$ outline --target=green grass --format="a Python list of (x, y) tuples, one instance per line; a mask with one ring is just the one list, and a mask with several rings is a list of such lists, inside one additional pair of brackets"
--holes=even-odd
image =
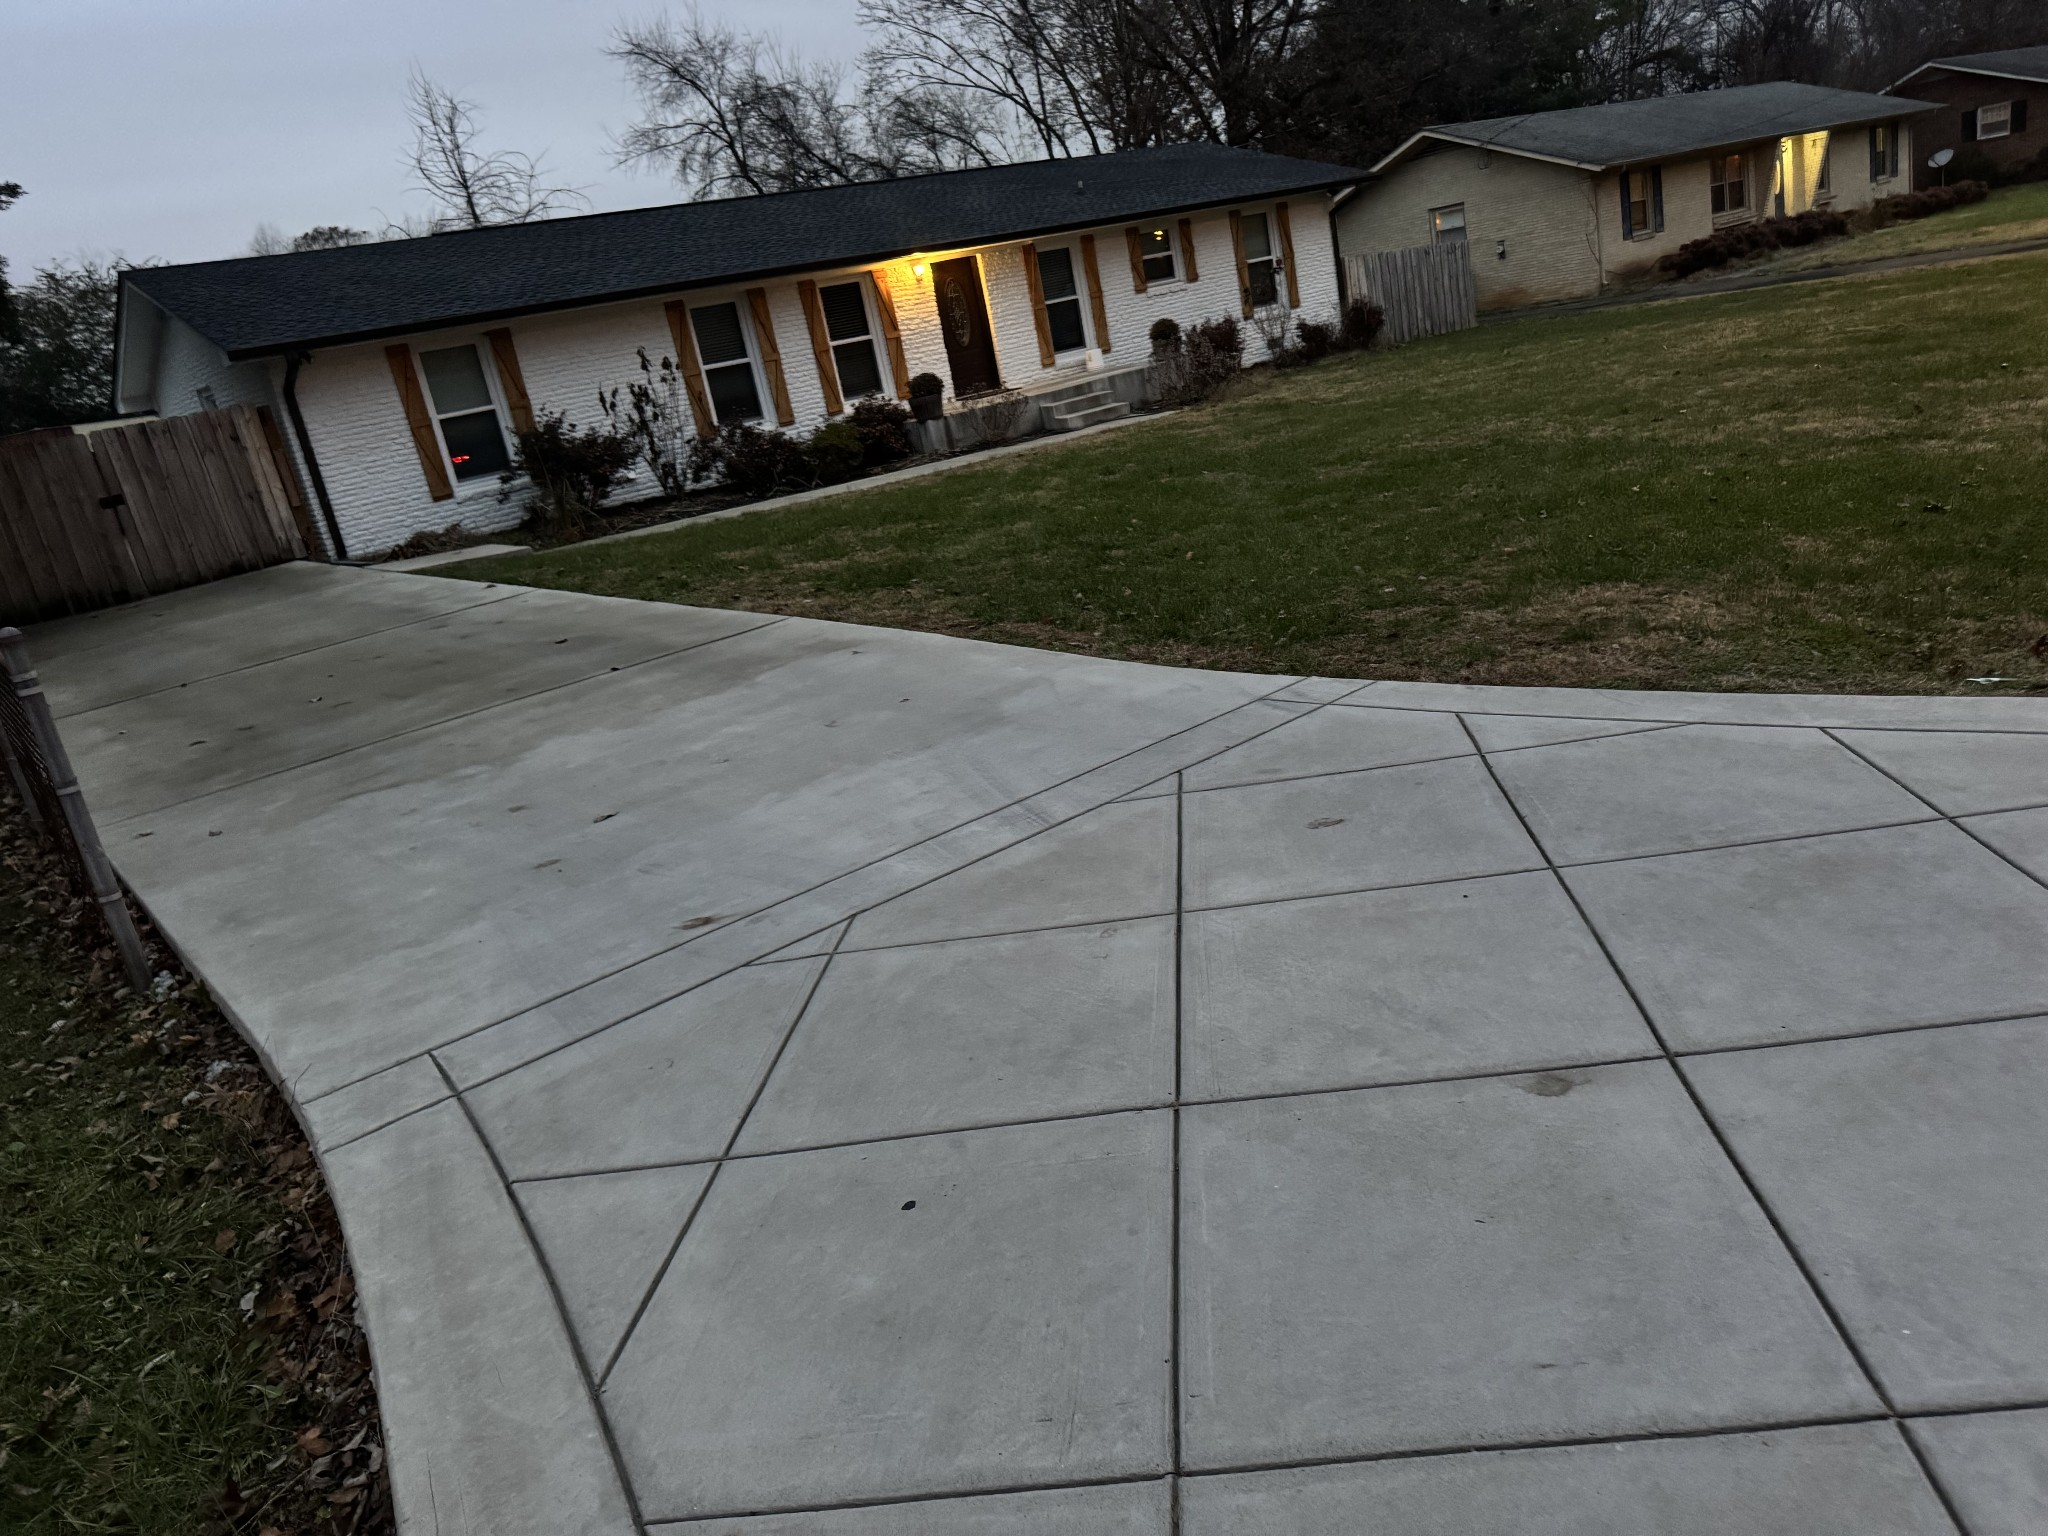
[(463, 575), (626, 596), (892, 624), (1116, 656), (1262, 671), (1537, 684), (1847, 691), (1987, 691), (1964, 680), (1988, 674), (2048, 683), (2048, 664), (2029, 649), (2048, 627), (2044, 406), (2048, 404), (2048, 258), (2027, 257), (1506, 323), (1406, 347), (1248, 379), (1231, 399), (1099, 437), (824, 502), (613, 544), (469, 563)]
[(31, 863), (11, 809), (0, 834), (0, 1088), (0, 1529), (14, 1535), (95, 1532), (179, 1533), (229, 1529), (221, 1496), (230, 1476), (248, 1490), (276, 1481), (276, 1459), (292, 1449), (298, 1396), (268, 1366), (274, 1344), (245, 1321), (238, 1300), (260, 1284), (295, 1223), (279, 1190), (259, 1187), (265, 1146), (251, 1065), (204, 1080), (213, 1031), (195, 1021), (211, 1008), (195, 989), (157, 1000), (112, 1000), (113, 986), (67, 941), (64, 921), (20, 873)]
[(1845, 238), (1774, 254), (1744, 269), (1795, 271), (1836, 264), (2035, 238), (2048, 237), (2048, 183), (2034, 183), (1993, 190), (1983, 202)]

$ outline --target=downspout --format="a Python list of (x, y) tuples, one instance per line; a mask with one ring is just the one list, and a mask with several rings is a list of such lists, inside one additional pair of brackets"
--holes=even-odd
[(282, 396), (306, 470), (327, 530), (336, 562), (348, 560), (348, 553), (296, 394), (296, 381), (300, 366), (310, 358), (304, 351), (288, 354), (282, 388)]

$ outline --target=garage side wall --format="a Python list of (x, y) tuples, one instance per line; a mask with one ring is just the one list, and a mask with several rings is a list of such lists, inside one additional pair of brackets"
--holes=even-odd
[(1599, 292), (1600, 272), (1590, 177), (1576, 168), (1454, 145), (1402, 163), (1377, 182), (1363, 186), (1336, 213), (1337, 250), (1344, 256), (1430, 244), (1432, 209), (1463, 203), (1480, 308), (1491, 309), (1586, 296)]

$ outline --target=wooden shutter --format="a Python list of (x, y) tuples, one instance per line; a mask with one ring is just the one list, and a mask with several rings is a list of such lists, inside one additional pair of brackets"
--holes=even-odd
[(1056, 355), (1052, 342), (1035, 244), (1031, 242), (1025, 242), (1020, 246), (1041, 360), (1041, 366), (1050, 369), (1054, 367)]
[[(1977, 110), (1972, 108), (1964, 110), (1961, 114), (1961, 126), (1960, 137), (1963, 142), (1976, 142), (1978, 129)], [(1873, 147), (1872, 162), (1874, 168), (1877, 162), (1875, 148)], [(1873, 146), (1875, 141), (1875, 133), (1873, 129)]]
[(1144, 258), (1140, 231), (1134, 227), (1128, 227), (1125, 232), (1127, 241), (1134, 293), (1145, 294), (1148, 286), (1143, 263)]
[(717, 428), (701, 366), (685, 301), (676, 300), (667, 302), (664, 307), (697, 434), (700, 439), (711, 439), (716, 433)]
[(1184, 280), (1191, 284), (1198, 280), (1198, 270), (1192, 224), (1189, 218), (1182, 218), (1177, 222), (1184, 268)]
[(1290, 222), (1287, 202), (1277, 202), (1274, 209), (1280, 255), (1283, 262), (1288, 306), (1293, 310), (1301, 307), (1300, 289), (1295, 264)]
[(392, 376), (400, 397), (417, 454), (433, 501), (452, 499), (454, 491), (420, 384), (411, 348), (405, 344), (392, 344), (385, 349)]
[(1094, 323), (1096, 340), (1100, 350), (1106, 353), (1112, 349), (1112, 341), (1109, 332), (1097, 258), (1095, 239), (1091, 232), (1080, 236), (1080, 243), (1090, 306)]
[(1247, 320), (1253, 318), (1254, 308), (1243, 239), (1243, 224), (1241, 212), (1234, 209), (1229, 212), (1228, 219), (1241, 298), (1242, 317)]
[(766, 288), (755, 287), (747, 290), (746, 295), (752, 316), (764, 374), (768, 382), (779, 425), (788, 426), (794, 423), (795, 417), (777, 343)]
[(499, 376), (500, 384), (515, 433), (528, 433), (534, 429), (534, 416), (510, 330), (504, 327), (485, 332)]
[(873, 286), (877, 311), (883, 330), (892, 369), (895, 375), (899, 399), (909, 399), (909, 372), (896, 309), (886, 273), (881, 269), (873, 269), (870, 274)]
[(836, 416), (844, 412), (844, 404), (836, 374), (836, 367), (816, 282), (807, 278), (799, 282), (798, 289), (824, 398), (827, 414)]
[(1624, 240), (1632, 239), (1634, 234), (1631, 203), (1631, 192), (1630, 173), (1625, 170), (1619, 174), (1618, 182), (1620, 201), (1620, 212), (1622, 236)]
[(2017, 134), (2025, 131), (2028, 123), (2028, 99), (2024, 97), (2012, 99), (2009, 105), (2009, 129), (2012, 134)]
[(1653, 232), (1661, 232), (1664, 228), (1664, 214), (1661, 178), (1661, 165), (1651, 167), (1649, 172), (1650, 184), (1650, 195)]

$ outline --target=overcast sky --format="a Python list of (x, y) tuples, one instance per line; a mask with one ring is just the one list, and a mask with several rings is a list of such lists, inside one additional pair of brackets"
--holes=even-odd
[[(675, 200), (683, 194), (664, 176), (613, 169), (609, 137), (630, 119), (633, 104), (618, 65), (602, 52), (620, 17), (656, 14), (659, 4), (592, 0), (0, 0), (0, 180), (20, 181), (29, 194), (0, 218), (0, 248), (17, 283), (42, 263), (83, 254), (186, 262), (242, 254), (260, 221), (292, 234), (325, 222), (371, 228), (425, 202), (407, 190), (405, 80), (412, 63), (480, 105), (483, 147), (543, 153), (558, 179), (583, 188), (598, 211)], [(862, 45), (850, 0), (707, 0), (705, 12), (778, 35), (813, 57), (850, 58)]]

